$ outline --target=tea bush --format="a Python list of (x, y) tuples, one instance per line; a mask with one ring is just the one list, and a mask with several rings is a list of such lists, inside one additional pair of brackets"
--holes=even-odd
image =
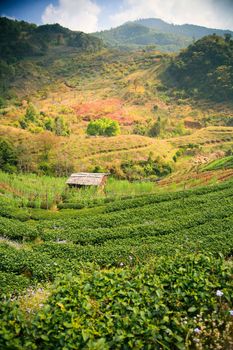
[[(28, 213), (30, 220), (22, 222), (14, 218), (14, 210), (24, 210), (17, 207), (18, 201), (3, 199), (0, 203), (0, 234), (2, 238), (0, 245), (0, 291), (2, 303), (0, 307), (2, 326), (0, 330), (0, 349), (71, 349), (75, 347), (80, 349), (227, 349), (231, 347), (232, 305), (232, 261), (225, 261), (233, 254), (233, 187), (231, 181), (219, 185), (179, 192), (159, 195), (153, 194), (106, 202), (96, 200), (97, 206), (80, 209), (63, 209), (59, 211), (52, 211), (33, 209)], [(15, 298), (25, 292), (27, 297), (27, 289), (45, 281), (56, 284), (50, 297), (35, 310), (23, 311)], [(7, 302), (9, 295), (15, 299)]]
[(76, 348), (81, 349), (179, 349), (196, 348), (196, 343), (206, 349), (227, 349), (230, 343), (230, 333), (232, 301), (231, 297), (232, 289), (232, 266), (226, 265), (222, 259), (216, 259), (210, 256), (197, 255), (179, 256), (161, 258), (145, 266), (139, 266), (128, 268), (116, 268), (108, 270), (102, 270), (95, 266), (90, 266), (83, 270), (77, 272), (77, 276), (68, 275), (58, 279), (50, 296), (40, 309), (28, 316), (21, 311), (18, 302), (3, 302), (0, 308), (2, 324), (0, 332), (0, 344), (3, 349), (72, 349)]

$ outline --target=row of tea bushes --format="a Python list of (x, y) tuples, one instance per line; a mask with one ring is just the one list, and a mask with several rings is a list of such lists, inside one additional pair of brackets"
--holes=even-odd
[(232, 276), (233, 270), (231, 265), (226, 263), (221, 259), (200, 255), (163, 257), (145, 266), (138, 265), (133, 268), (115, 268), (102, 270), (95, 266), (88, 266), (83, 270), (77, 271), (76, 276), (70, 274), (57, 280), (47, 300), (35, 310), (22, 310), (19, 302), (15, 301), (1, 303), (0, 310), (1, 323), (0, 334), (0, 349), (32, 350), (97, 349), (105, 350), (116, 349), (184, 349), (230, 349), (232, 344), (232, 320), (233, 316), (232, 291), (233, 285)]

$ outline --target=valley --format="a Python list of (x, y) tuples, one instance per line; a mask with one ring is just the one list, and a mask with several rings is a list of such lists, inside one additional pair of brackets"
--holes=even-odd
[[(232, 201), (233, 189), (233, 43), (230, 32), (189, 25), (175, 26), (156, 19), (140, 20), (110, 30), (92, 34), (72, 31), (57, 24), (38, 26), (1, 17), (0, 52), (0, 320), (0, 348), (4, 350), (131, 349), (197, 349), (233, 349), (232, 323), (233, 307), (232, 263), (233, 241)], [(105, 187), (68, 188), (66, 181), (70, 174), (79, 172), (109, 173)]]

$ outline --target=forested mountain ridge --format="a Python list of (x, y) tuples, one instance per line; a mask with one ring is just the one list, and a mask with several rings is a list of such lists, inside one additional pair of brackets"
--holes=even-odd
[(233, 101), (233, 41), (230, 34), (226, 34), (225, 38), (215, 35), (205, 37), (199, 40), (180, 53), (172, 62), (167, 71), (173, 79), (174, 85), (182, 90), (187, 95), (202, 98), (209, 98), (217, 101), (228, 100)]
[(204, 36), (215, 34), (220, 36), (224, 36), (224, 34), (233, 34), (233, 32), (229, 30), (225, 30), (212, 28), (209, 28), (197, 25), (189, 24), (185, 24), (181, 25), (173, 24), (168, 23), (160, 19), (156, 18), (149, 18), (147, 19), (141, 19), (134, 21), (134, 23), (139, 24), (146, 27), (155, 29), (158, 31), (166, 33), (171, 33), (186, 36), (184, 37), (189, 37), (196, 40)]
[(144, 47), (150, 45), (155, 45), (157, 49), (163, 51), (168, 52), (172, 52), (177, 51), (188, 46), (191, 42), (190, 38), (170, 32), (170, 33), (163, 32), (162, 30), (158, 31), (156, 29), (145, 26), (140, 24), (136, 22), (128, 22), (116, 28), (95, 33), (94, 35), (102, 39), (107, 45), (112, 46), (119, 47), (136, 48)]
[(45, 55), (50, 47), (71, 47), (85, 51), (95, 51), (100, 49), (103, 45), (101, 40), (83, 32), (75, 32), (63, 27), (58, 24), (37, 26), (23, 21), (11, 20), (4, 17), (0, 17), (0, 59), (11, 63), (26, 57)]
[(94, 35), (102, 39), (107, 44), (111, 46), (121, 46), (131, 48), (135, 48), (144, 47), (148, 45), (156, 45), (157, 49), (167, 52), (175, 52), (186, 47), (194, 41), (206, 36), (214, 34), (221, 36), (228, 34), (233, 34), (233, 32), (226, 30), (214, 29), (190, 24), (178, 25), (170, 24), (160, 19), (151, 18), (149, 19), (140, 19), (132, 22), (128, 22), (118, 27), (94, 33)]

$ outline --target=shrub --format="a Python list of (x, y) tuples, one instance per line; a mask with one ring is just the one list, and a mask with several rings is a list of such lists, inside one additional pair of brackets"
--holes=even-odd
[[(0, 332), (0, 345), (2, 349), (72, 349), (76, 348), (81, 349), (197, 349), (196, 344), (198, 343), (198, 349), (230, 349), (231, 323), (231, 315), (232, 267), (226, 266), (223, 260), (201, 255), (189, 255), (158, 259), (145, 266), (106, 269), (102, 270), (96, 266), (89, 266), (84, 270), (77, 272), (77, 276), (68, 275), (58, 280), (53, 288), (49, 297), (37, 312), (32, 312), (30, 317), (21, 312), (18, 301), (1, 303), (0, 310), (2, 325)], [(25, 283), (23, 280), (15, 279), (14, 285)], [(34, 272), (35, 267), (30, 265), (30, 271)]]
[(158, 120), (154, 123), (149, 131), (149, 136), (154, 137), (158, 137), (160, 135), (161, 129), (161, 119), (162, 118), (158, 117)]
[(29, 104), (26, 111), (24, 118), (26, 122), (35, 122), (36, 118), (38, 114), (38, 113), (35, 107), (32, 103), (29, 103)]
[(103, 118), (96, 120), (89, 123), (86, 131), (88, 135), (95, 136), (115, 136), (119, 134), (120, 134), (120, 127), (118, 122), (107, 118)]
[[(68, 136), (70, 134), (70, 130), (69, 130), (68, 126), (63, 117), (59, 116), (55, 118), (54, 125), (54, 131), (56, 135), (61, 136)], [(47, 126), (48, 128), (48, 123)]]

